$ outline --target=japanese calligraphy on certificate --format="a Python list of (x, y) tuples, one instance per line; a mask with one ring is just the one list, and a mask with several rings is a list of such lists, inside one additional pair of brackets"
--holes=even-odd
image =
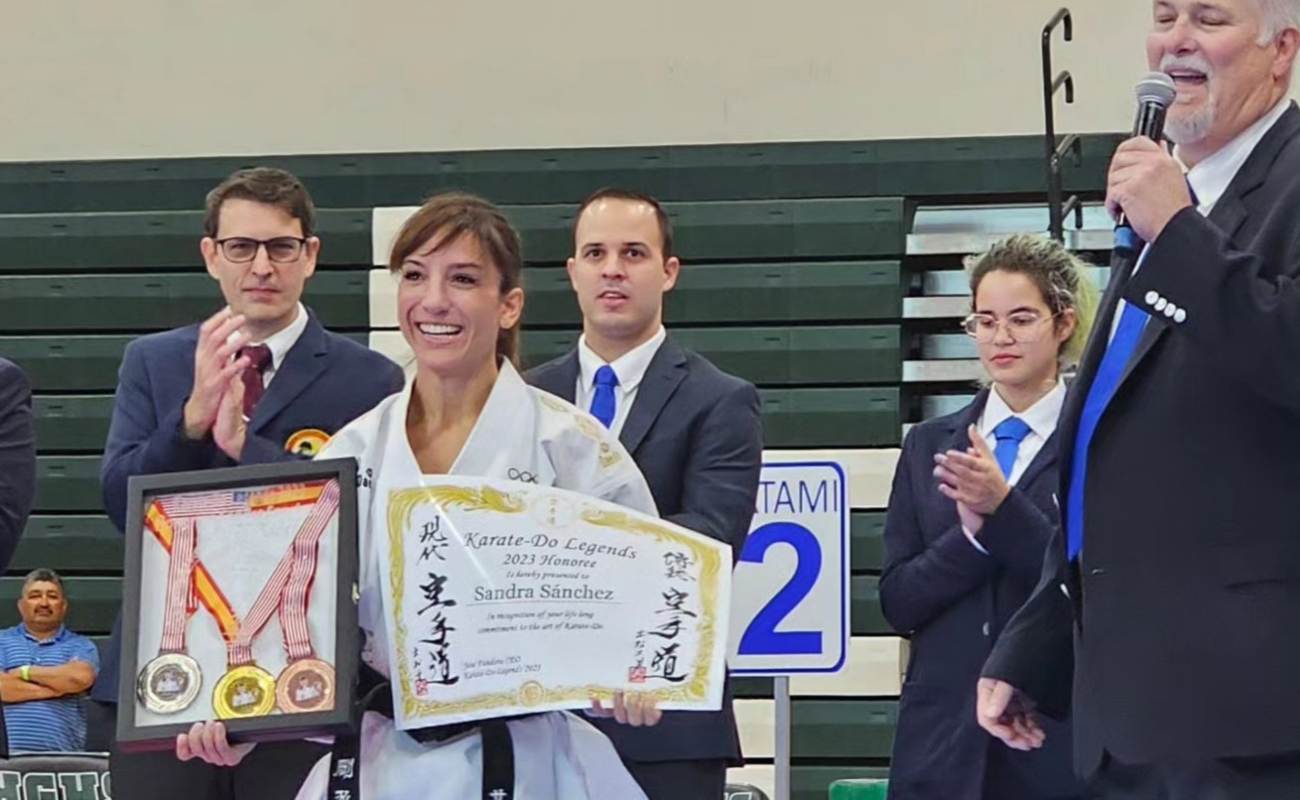
[(396, 723), (405, 729), (538, 711), (589, 707), (593, 695), (607, 701), (617, 689), (653, 693), (665, 710), (715, 710), (720, 707), (725, 667), (731, 562), (729, 546), (665, 521), (570, 491), (512, 482), (450, 476), (422, 486), (389, 493), (387, 542), (380, 549)]

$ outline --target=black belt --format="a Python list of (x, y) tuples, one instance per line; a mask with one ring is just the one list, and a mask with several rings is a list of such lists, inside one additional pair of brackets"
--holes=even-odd
[[(480, 731), (482, 750), (482, 800), (514, 800), (515, 778), (513, 742), (505, 719), (494, 719), (479, 722), (462, 723), (411, 730), (406, 733), (422, 743), (444, 742), (476, 730)], [(360, 730), (336, 737), (332, 751), (326, 800), (360, 800)], [(389, 681), (370, 667), (362, 665), (358, 693), (359, 721), (366, 711), (374, 711), (392, 719), (393, 715), (391, 686)]]

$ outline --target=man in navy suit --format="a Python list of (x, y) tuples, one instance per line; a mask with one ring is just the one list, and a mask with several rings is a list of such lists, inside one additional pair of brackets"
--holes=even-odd
[(27, 378), (20, 368), (0, 357), (0, 570), (7, 568), (21, 535), (33, 502), (35, 487), (36, 454), (32, 414), (31, 390)]
[[(730, 544), (738, 554), (754, 513), (762, 453), (759, 395), (752, 384), (723, 372), (703, 358), (675, 344), (663, 329), (663, 295), (675, 284), (681, 264), (673, 254), (671, 225), (665, 212), (653, 197), (607, 188), (592, 195), (580, 206), (575, 227), (575, 254), (566, 264), (583, 316), (583, 334), (575, 350), (526, 374), (530, 383), (587, 409), (616, 434), (642, 470), (663, 518)], [(729, 690), (719, 712), (668, 712), (655, 728), (633, 728), (596, 719), (650, 800), (716, 800), (724, 794), (726, 766), (740, 762), (739, 743)]]
[[(293, 175), (278, 169), (260, 168), (236, 172), (208, 194), (201, 251), (209, 274), (217, 281), (228, 305), (203, 323), (143, 337), (129, 344), (122, 363), (101, 476), (105, 509), (119, 529), (123, 529), (130, 475), (213, 468), (311, 457), (334, 432), (403, 386), (402, 372), (392, 361), (344, 337), (326, 331), (300, 300), (306, 282), (313, 273), (321, 243), (313, 234), (314, 207), (307, 191)], [(199, 762), (179, 762), (172, 752), (127, 755), (110, 749), (115, 794), (122, 797), (249, 798), (291, 798), (326, 747), (308, 742), (284, 742), (258, 748), (235, 768), (218, 768)], [(118, 675), (119, 634), (116, 630), (92, 695), (97, 704), (95, 745), (107, 738), (102, 726), (113, 724), (119, 680), (135, 679)]]

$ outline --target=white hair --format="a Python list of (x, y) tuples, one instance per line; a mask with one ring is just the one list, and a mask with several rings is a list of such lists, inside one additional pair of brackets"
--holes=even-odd
[(1255, 0), (1261, 12), (1261, 27), (1258, 42), (1261, 46), (1271, 42), (1283, 31), (1289, 28), (1300, 29), (1300, 0)]

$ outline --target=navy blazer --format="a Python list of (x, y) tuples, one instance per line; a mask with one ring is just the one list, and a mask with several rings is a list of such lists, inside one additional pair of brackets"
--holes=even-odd
[(911, 637), (910, 661), (900, 703), (890, 776), (890, 800), (1036, 800), (1077, 797), (1081, 793), (1072, 774), (1068, 725), (1049, 719), (1046, 747), (1029, 753), (1011, 750), (979, 728), (975, 713), (976, 683), (997, 636), (1034, 589), (1049, 541), (1058, 525), (1054, 494), (1057, 484), (1055, 435), (1045, 443), (1003, 503), (987, 518), (978, 538), (989, 554), (979, 553), (962, 531), (954, 502), (937, 491), (933, 455), (950, 449), (965, 450), (969, 445), (967, 427), (977, 422), (989, 396), (986, 388), (963, 410), (919, 424), (906, 438), (895, 474), (884, 530), (885, 558), (879, 594), (885, 617), (900, 634)]
[[(138, 338), (129, 344), (124, 355), (101, 472), (103, 500), (107, 513), (119, 531), (124, 530), (128, 478), (134, 475), (217, 468), (236, 465), (209, 437), (199, 441), (188, 440), (183, 431), (183, 409), (192, 388), (198, 324)], [(297, 431), (316, 428), (330, 435), (404, 385), (402, 370), (388, 358), (342, 336), (326, 331), (309, 311), (308, 325), (286, 356), (254, 410), (240, 463), (250, 464), (299, 458), (285, 449), (287, 441)], [(106, 702), (116, 702), (119, 652), (119, 617), (91, 697)]]
[[(646, 478), (662, 518), (730, 544), (737, 555), (748, 533), (754, 511), (762, 458), (762, 432), (758, 392), (752, 384), (722, 371), (697, 354), (681, 348), (669, 336), (653, 356), (619, 437)], [(658, 726), (636, 728), (601, 719), (591, 721), (607, 734), (624, 760), (645, 762), (718, 759), (740, 764), (741, 753), (728, 685), (720, 712), (667, 712)], [(580, 369), (576, 350), (526, 372), (530, 384), (573, 402)]]
[(36, 453), (30, 385), (23, 371), (11, 362), (0, 357), (0, 571), (7, 569), (21, 535), (32, 506), (35, 492)]
[(1247, 158), (1207, 218), (1188, 206), (1177, 213), (1147, 250), (1140, 270), (1133, 274), (1133, 259), (1113, 257), (1110, 284), (1060, 419), (1060, 500), (1065, 503), (1073, 478), (1070, 472), (1082, 410), (1105, 351), (1120, 297), (1152, 314), (1089, 445), (1084, 507), (1085, 537), (1081, 559), (1069, 560), (1063, 536), (1050, 548), (1038, 589), (1000, 639), (984, 671), (1028, 693), (1046, 713), (1073, 713), (1076, 769), (1087, 777), (1107, 753), (1129, 764), (1265, 755), (1300, 751), (1300, 541), (1295, 503), (1300, 494), (1300, 155), (1300, 111), (1293, 102)]

